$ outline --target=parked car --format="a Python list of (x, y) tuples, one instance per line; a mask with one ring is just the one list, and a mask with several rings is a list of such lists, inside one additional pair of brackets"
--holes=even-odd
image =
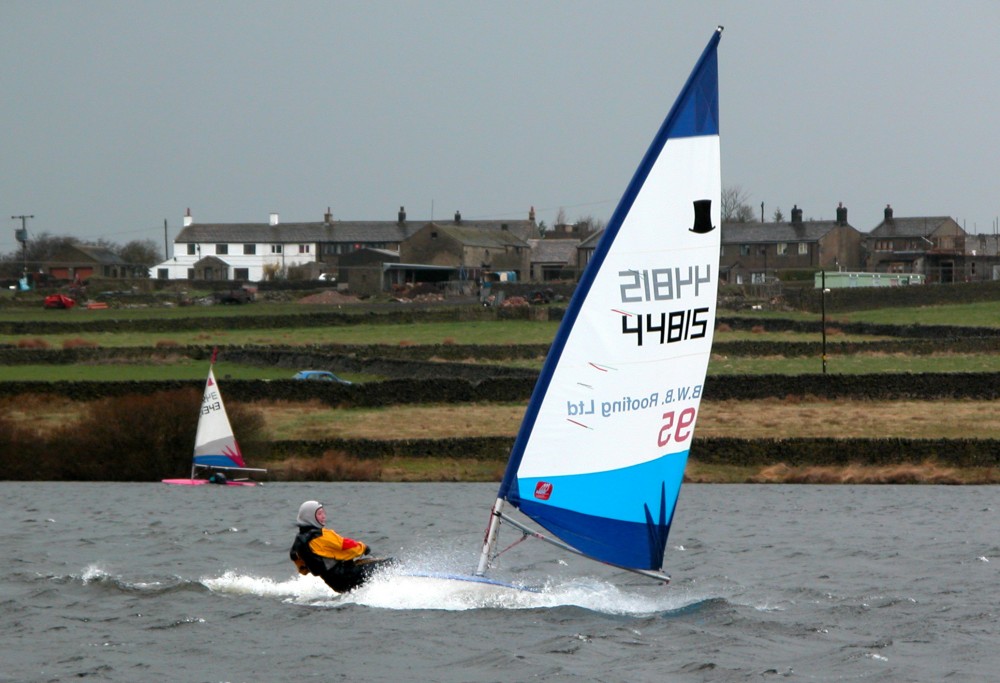
[(296, 373), (292, 379), (301, 380), (323, 381), (336, 382), (345, 385), (352, 385), (350, 381), (340, 378), (333, 373), (328, 371), (316, 370), (304, 370)]

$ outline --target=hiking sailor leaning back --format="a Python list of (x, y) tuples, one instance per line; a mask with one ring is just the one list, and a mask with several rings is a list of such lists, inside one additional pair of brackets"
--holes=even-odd
[(367, 558), (371, 550), (365, 543), (341, 536), (332, 529), (326, 528), (326, 512), (323, 505), (317, 501), (309, 500), (300, 505), (297, 518), (298, 532), (289, 554), (300, 574), (311, 574), (321, 577), (334, 591), (343, 592), (356, 588), (367, 579), (375, 568), (386, 562)]

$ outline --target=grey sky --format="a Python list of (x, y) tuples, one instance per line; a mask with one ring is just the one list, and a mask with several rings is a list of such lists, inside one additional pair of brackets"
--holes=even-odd
[(451, 217), (525, 217), (531, 205), (550, 226), (561, 207), (570, 219), (590, 215), (606, 221), (716, 24), (726, 26), (719, 51), (723, 184), (741, 186), (758, 212), (762, 201), (767, 219), (798, 204), (806, 218), (833, 218), (838, 201), (848, 206), (850, 223), (864, 232), (877, 225), (888, 202), (899, 216), (950, 215), (969, 231), (992, 232), (1000, 209), (998, 113), (1000, 109), (1000, 2), (665, 2), (476, 1), (368, 2), (86, 1), (0, 0), (0, 218), (0, 253), (15, 251), (13, 214), (35, 214), (28, 231), (123, 242), (149, 238), (162, 245), (164, 218), (174, 239), (187, 206), (200, 222), (264, 222), (273, 211), (285, 221), (319, 221), (328, 206), (339, 219), (392, 220), (402, 204), (411, 219)]

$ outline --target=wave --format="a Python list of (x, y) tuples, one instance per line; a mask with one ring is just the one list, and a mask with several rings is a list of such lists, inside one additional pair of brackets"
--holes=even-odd
[(718, 596), (705, 596), (651, 584), (638, 589), (633, 585), (623, 587), (598, 578), (546, 579), (540, 584), (514, 583), (485, 583), (468, 576), (441, 573), (436, 569), (407, 565), (401, 565), (385, 570), (361, 587), (345, 594), (336, 594), (318, 578), (311, 576), (294, 576), (284, 581), (227, 571), (218, 577), (201, 579), (201, 583), (212, 592), (280, 598), (289, 603), (328, 608), (343, 608), (351, 605), (396, 610), (432, 610), (455, 611), (486, 609), (516, 610), (573, 607), (610, 615), (643, 616), (697, 609), (698, 605), (711, 603)]

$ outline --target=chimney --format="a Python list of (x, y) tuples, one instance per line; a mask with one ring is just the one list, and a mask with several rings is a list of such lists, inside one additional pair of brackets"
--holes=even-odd
[(332, 208), (328, 207), (326, 212), (324, 215), (324, 223), (328, 224), (328, 225), (332, 223), (332, 214), (331, 209)]
[(893, 222), (893, 210), (891, 205), (887, 204), (884, 210), (884, 222)]
[(397, 224), (400, 226), (404, 226), (406, 223), (406, 214), (404, 206), (400, 206), (397, 219)]
[(536, 218), (535, 210), (533, 206), (531, 206), (529, 211), (529, 215), (528, 220), (533, 223), (535, 222)]
[(842, 202), (839, 202), (836, 211), (836, 223), (841, 226), (847, 225), (847, 208), (843, 206)]
[(279, 214), (275, 212), (271, 212), (269, 222), (270, 226), (277, 226), (279, 223)]
[(802, 220), (802, 210), (795, 205), (794, 204), (791, 210), (791, 223), (794, 225), (801, 225), (803, 221)]
[(461, 215), (459, 211), (456, 211), (454, 217), (454, 222), (457, 226), (462, 224), (462, 220)]
[(187, 208), (186, 213), (183, 220), (183, 226), (185, 227), (190, 226), (193, 222), (193, 217), (192, 219), (190, 208)]

